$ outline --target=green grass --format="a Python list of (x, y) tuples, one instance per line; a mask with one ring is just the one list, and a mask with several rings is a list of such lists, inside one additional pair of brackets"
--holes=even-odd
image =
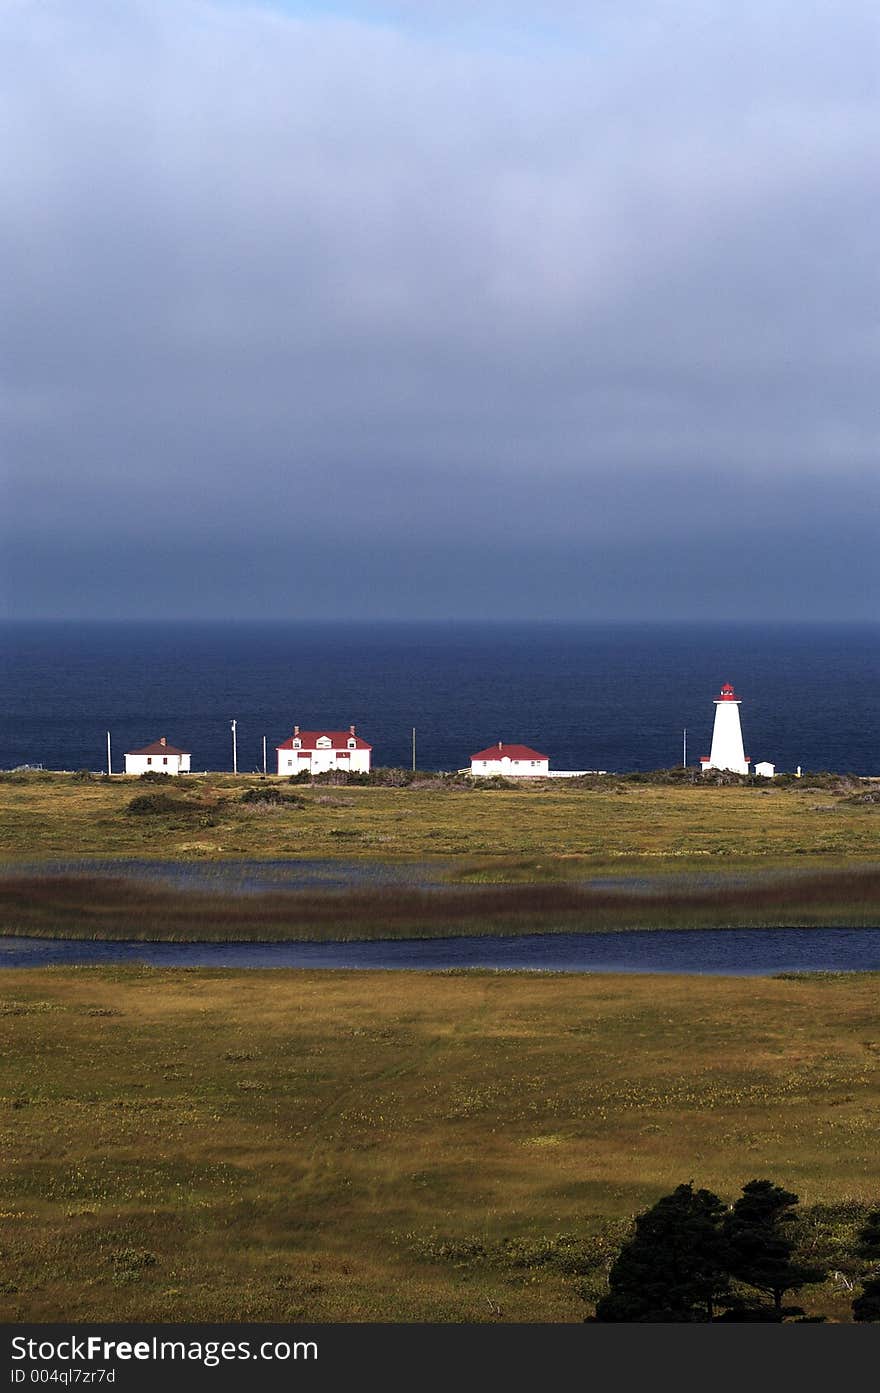
[[(481, 862), (487, 879), (500, 858), (519, 865), (518, 878), (558, 878), (568, 857), (613, 871), (648, 865), (653, 872), (729, 865), (791, 865), (805, 859), (828, 865), (880, 859), (880, 805), (851, 802), (851, 788), (772, 784), (768, 787), (656, 785), (609, 779), (589, 787), (549, 786), (483, 790), (446, 787), (325, 787), (289, 789), (303, 800), (303, 807), (259, 807), (241, 802), (241, 795), (261, 781), (220, 775), (188, 778), (172, 790), (183, 804), (178, 812), (135, 817), (126, 810), (133, 798), (155, 790), (134, 778), (78, 782), (74, 776), (35, 774), (0, 779), (0, 855), (6, 859), (135, 856), (162, 858), (305, 857), (464, 858)], [(268, 783), (289, 790), (281, 780)]]
[[(804, 1209), (803, 1246), (856, 1278), (849, 1252), (854, 1228), (880, 1196), (876, 1143), (880, 1099), (878, 978), (870, 975), (761, 979), (467, 974), (160, 971), (131, 968), (76, 968), (0, 972), (0, 1227), (0, 1302), (5, 1320), (581, 1320), (634, 1213), (688, 1178), (732, 1200), (745, 1180), (767, 1176), (800, 1193)], [(804, 1294), (809, 1309), (846, 1319), (850, 1297), (832, 1282)]]

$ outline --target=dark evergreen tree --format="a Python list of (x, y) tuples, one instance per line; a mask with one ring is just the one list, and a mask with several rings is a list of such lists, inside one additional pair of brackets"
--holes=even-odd
[(822, 1268), (798, 1262), (794, 1256), (795, 1242), (788, 1232), (799, 1197), (766, 1180), (753, 1180), (743, 1187), (742, 1195), (725, 1217), (723, 1226), (730, 1275), (772, 1299), (772, 1308), (733, 1302), (727, 1319), (764, 1320), (782, 1321), (786, 1315), (803, 1315), (801, 1308), (782, 1306), (786, 1292), (795, 1292), (805, 1285), (823, 1281), (827, 1275)]
[(861, 1293), (852, 1302), (853, 1319), (857, 1322), (880, 1322), (880, 1277), (868, 1277), (863, 1280)]
[[(880, 1322), (880, 1271), (863, 1278), (862, 1291), (852, 1302), (853, 1317), (856, 1322)], [(858, 1255), (876, 1263), (880, 1263), (880, 1208), (869, 1214), (865, 1223), (859, 1232), (857, 1249)]]
[(859, 1255), (870, 1260), (880, 1261), (880, 1208), (869, 1213), (865, 1222), (858, 1234), (858, 1243), (857, 1250)]
[(722, 1228), (724, 1206), (717, 1196), (703, 1189), (694, 1192), (691, 1184), (681, 1185), (635, 1219), (635, 1233), (621, 1250), (609, 1273), (609, 1293), (597, 1303), (595, 1319), (601, 1322), (659, 1322), (686, 1323), (712, 1321), (717, 1302), (727, 1296), (728, 1282)]

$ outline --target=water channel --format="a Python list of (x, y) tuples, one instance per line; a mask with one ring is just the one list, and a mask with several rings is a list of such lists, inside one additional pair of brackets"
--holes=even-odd
[(570, 933), (342, 942), (204, 943), (73, 940), (9, 937), (0, 939), (0, 967), (23, 967), (133, 963), (165, 968), (280, 968), (445, 970), (470, 968), (523, 971), (659, 973), (760, 976), (789, 972), (851, 972), (880, 971), (880, 928), (788, 928), (770, 929), (629, 930), (624, 932)]

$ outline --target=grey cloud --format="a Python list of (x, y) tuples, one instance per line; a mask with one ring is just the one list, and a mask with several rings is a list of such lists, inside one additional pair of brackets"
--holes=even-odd
[[(877, 12), (868, 4), (611, 6), (549, 6), (554, 33), (530, 32), (531, 8), (499, 5), (483, 13), (522, 35), (515, 47), (451, 24), (456, 8), (424, 6), (417, 25), (407, 4), (383, 7), (401, 26), (326, 18), (208, 3), (20, 3), (10, 7), (0, 83), (3, 266), (0, 408), (13, 611), (106, 613), (101, 577), (116, 572), (112, 605), (137, 609), (138, 580), (157, 560), (143, 522), (161, 500), (177, 585), (194, 576), (205, 613), (226, 604), (224, 575), (258, 614), (287, 575), (333, 604), (341, 544), (375, 613), (447, 614), (467, 601), (451, 570), (517, 613), (582, 612), (583, 538), (606, 613), (701, 612), (695, 597), (711, 592), (713, 555), (700, 530), (754, 528), (763, 541), (741, 583), (755, 613), (792, 612), (791, 569), (805, 545), (848, 549), (849, 565), (825, 568), (822, 612), (871, 615), (878, 571), (863, 533), (877, 509), (877, 96), (870, 78)], [(401, 536), (419, 539), (421, 563), (396, 544)], [(365, 529), (381, 543), (350, 550)]]

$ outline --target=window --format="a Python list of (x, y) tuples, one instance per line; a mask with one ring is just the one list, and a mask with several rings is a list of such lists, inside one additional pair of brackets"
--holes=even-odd
[(166, 756), (164, 757), (163, 758), (163, 765), (167, 765), (168, 761), (168, 757)]
[(301, 740), (297, 738), (293, 740), (293, 748), (298, 750), (301, 746)]
[(152, 757), (147, 757), (147, 764), (150, 765), (152, 764)]
[(356, 739), (350, 738), (348, 742), (348, 749), (356, 749)]

